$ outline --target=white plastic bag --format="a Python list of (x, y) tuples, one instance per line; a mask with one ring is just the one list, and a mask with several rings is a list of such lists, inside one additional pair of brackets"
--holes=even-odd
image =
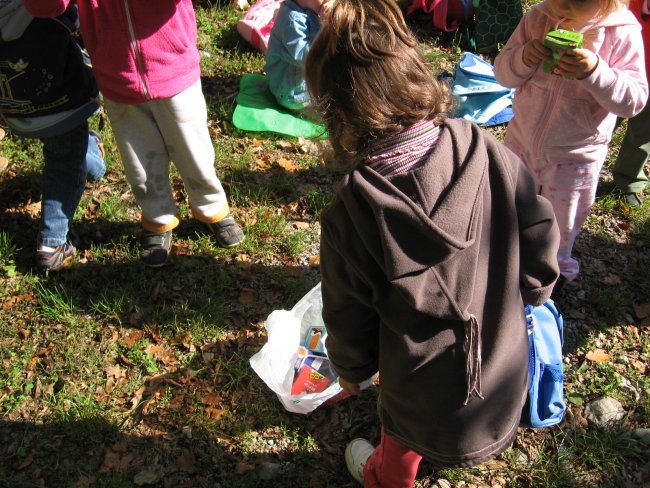
[(291, 390), (294, 377), (294, 365), (298, 356), (297, 351), (304, 340), (310, 326), (324, 326), (322, 318), (322, 304), (321, 287), (320, 283), (312, 289), (295, 305), (291, 311), (281, 310), (273, 311), (268, 317), (265, 324), (268, 336), (268, 340), (261, 350), (250, 358), (250, 363), (253, 369), (258, 375), (279, 398), (286, 410), (291, 412), (307, 414), (326, 401), (342, 392), (337, 380), (333, 381), (324, 391), (316, 393), (291, 395)]

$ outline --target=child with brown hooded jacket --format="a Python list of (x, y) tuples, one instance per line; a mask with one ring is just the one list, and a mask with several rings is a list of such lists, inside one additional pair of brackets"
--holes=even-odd
[(472, 466), (492, 458), (506, 449), (515, 437), (527, 391), (528, 344), (523, 303), (539, 305), (548, 299), (559, 273), (556, 258), (559, 236), (551, 205), (534, 191), (534, 180), (518, 158), (491, 135), (467, 121), (443, 119), (450, 102), (449, 90), (437, 82), (393, 0), (337, 0), (325, 20), (306, 61), (307, 82), (327, 126), (336, 160), (348, 171), (338, 184), (336, 200), (322, 213), (321, 260), (323, 316), (328, 332), (326, 350), (346, 392), (359, 393), (358, 383), (379, 371), (382, 429), (381, 444), (375, 449), (367, 440), (355, 439), (346, 448), (346, 463), (353, 476), (367, 487), (381, 486), (400, 487), (412, 486), (422, 456), (440, 466)]

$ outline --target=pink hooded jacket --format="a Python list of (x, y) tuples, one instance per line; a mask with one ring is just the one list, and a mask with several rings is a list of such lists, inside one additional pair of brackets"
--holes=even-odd
[[(77, 0), (82, 34), (87, 49), (92, 59), (95, 77), (103, 95), (115, 102), (126, 104), (138, 104), (149, 100), (174, 96), (195, 83), (200, 77), (200, 59), (197, 47), (197, 29), (192, 0)], [(22, 0), (28, 11), (37, 17), (51, 17), (61, 14), (73, 0)]]
[(533, 69), (524, 64), (522, 54), (524, 45), (533, 38), (542, 40), (547, 32), (555, 27), (559, 21), (542, 2), (534, 6), (524, 17), (496, 59), (494, 66), (497, 80), (504, 86), (516, 89), (513, 106), (515, 115), (507, 127), (506, 144), (536, 155), (568, 154), (579, 157), (579, 153), (588, 154), (594, 145), (609, 144), (617, 116), (628, 118), (640, 113), (648, 98), (648, 84), (646, 79), (640, 25), (628, 9), (620, 10), (584, 28), (583, 47), (597, 54), (600, 59), (593, 73), (581, 80), (570, 80), (543, 72), (541, 65)]

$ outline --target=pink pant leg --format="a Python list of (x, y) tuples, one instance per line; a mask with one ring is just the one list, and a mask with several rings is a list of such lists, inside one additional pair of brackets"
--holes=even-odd
[(386, 435), (382, 428), (381, 437), (381, 441), (372, 454), (366, 463), (364, 469), (364, 488), (412, 488), (422, 456), (403, 446), (390, 436)]
[(602, 166), (602, 162), (597, 161), (572, 162), (550, 165), (542, 175), (541, 195), (547, 198), (552, 203), (561, 236), (560, 246), (558, 252), (558, 262), (561, 274), (569, 281), (575, 279), (579, 271), (579, 263), (572, 255), (572, 248), (585, 222), (594, 203), (599, 173)]

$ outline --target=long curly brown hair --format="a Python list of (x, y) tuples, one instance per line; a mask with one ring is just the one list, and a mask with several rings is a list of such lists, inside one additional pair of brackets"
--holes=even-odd
[(418, 42), (406, 24), (400, 9), (393, 0), (335, 0), (323, 22), (321, 30), (310, 49), (306, 62), (306, 78), (308, 86), (327, 127), (335, 157), (332, 164), (341, 169), (351, 169), (364, 160), (375, 141), (397, 133), (422, 120), (432, 119), (439, 125), (453, 102), (448, 86), (438, 81), (422, 56)]

